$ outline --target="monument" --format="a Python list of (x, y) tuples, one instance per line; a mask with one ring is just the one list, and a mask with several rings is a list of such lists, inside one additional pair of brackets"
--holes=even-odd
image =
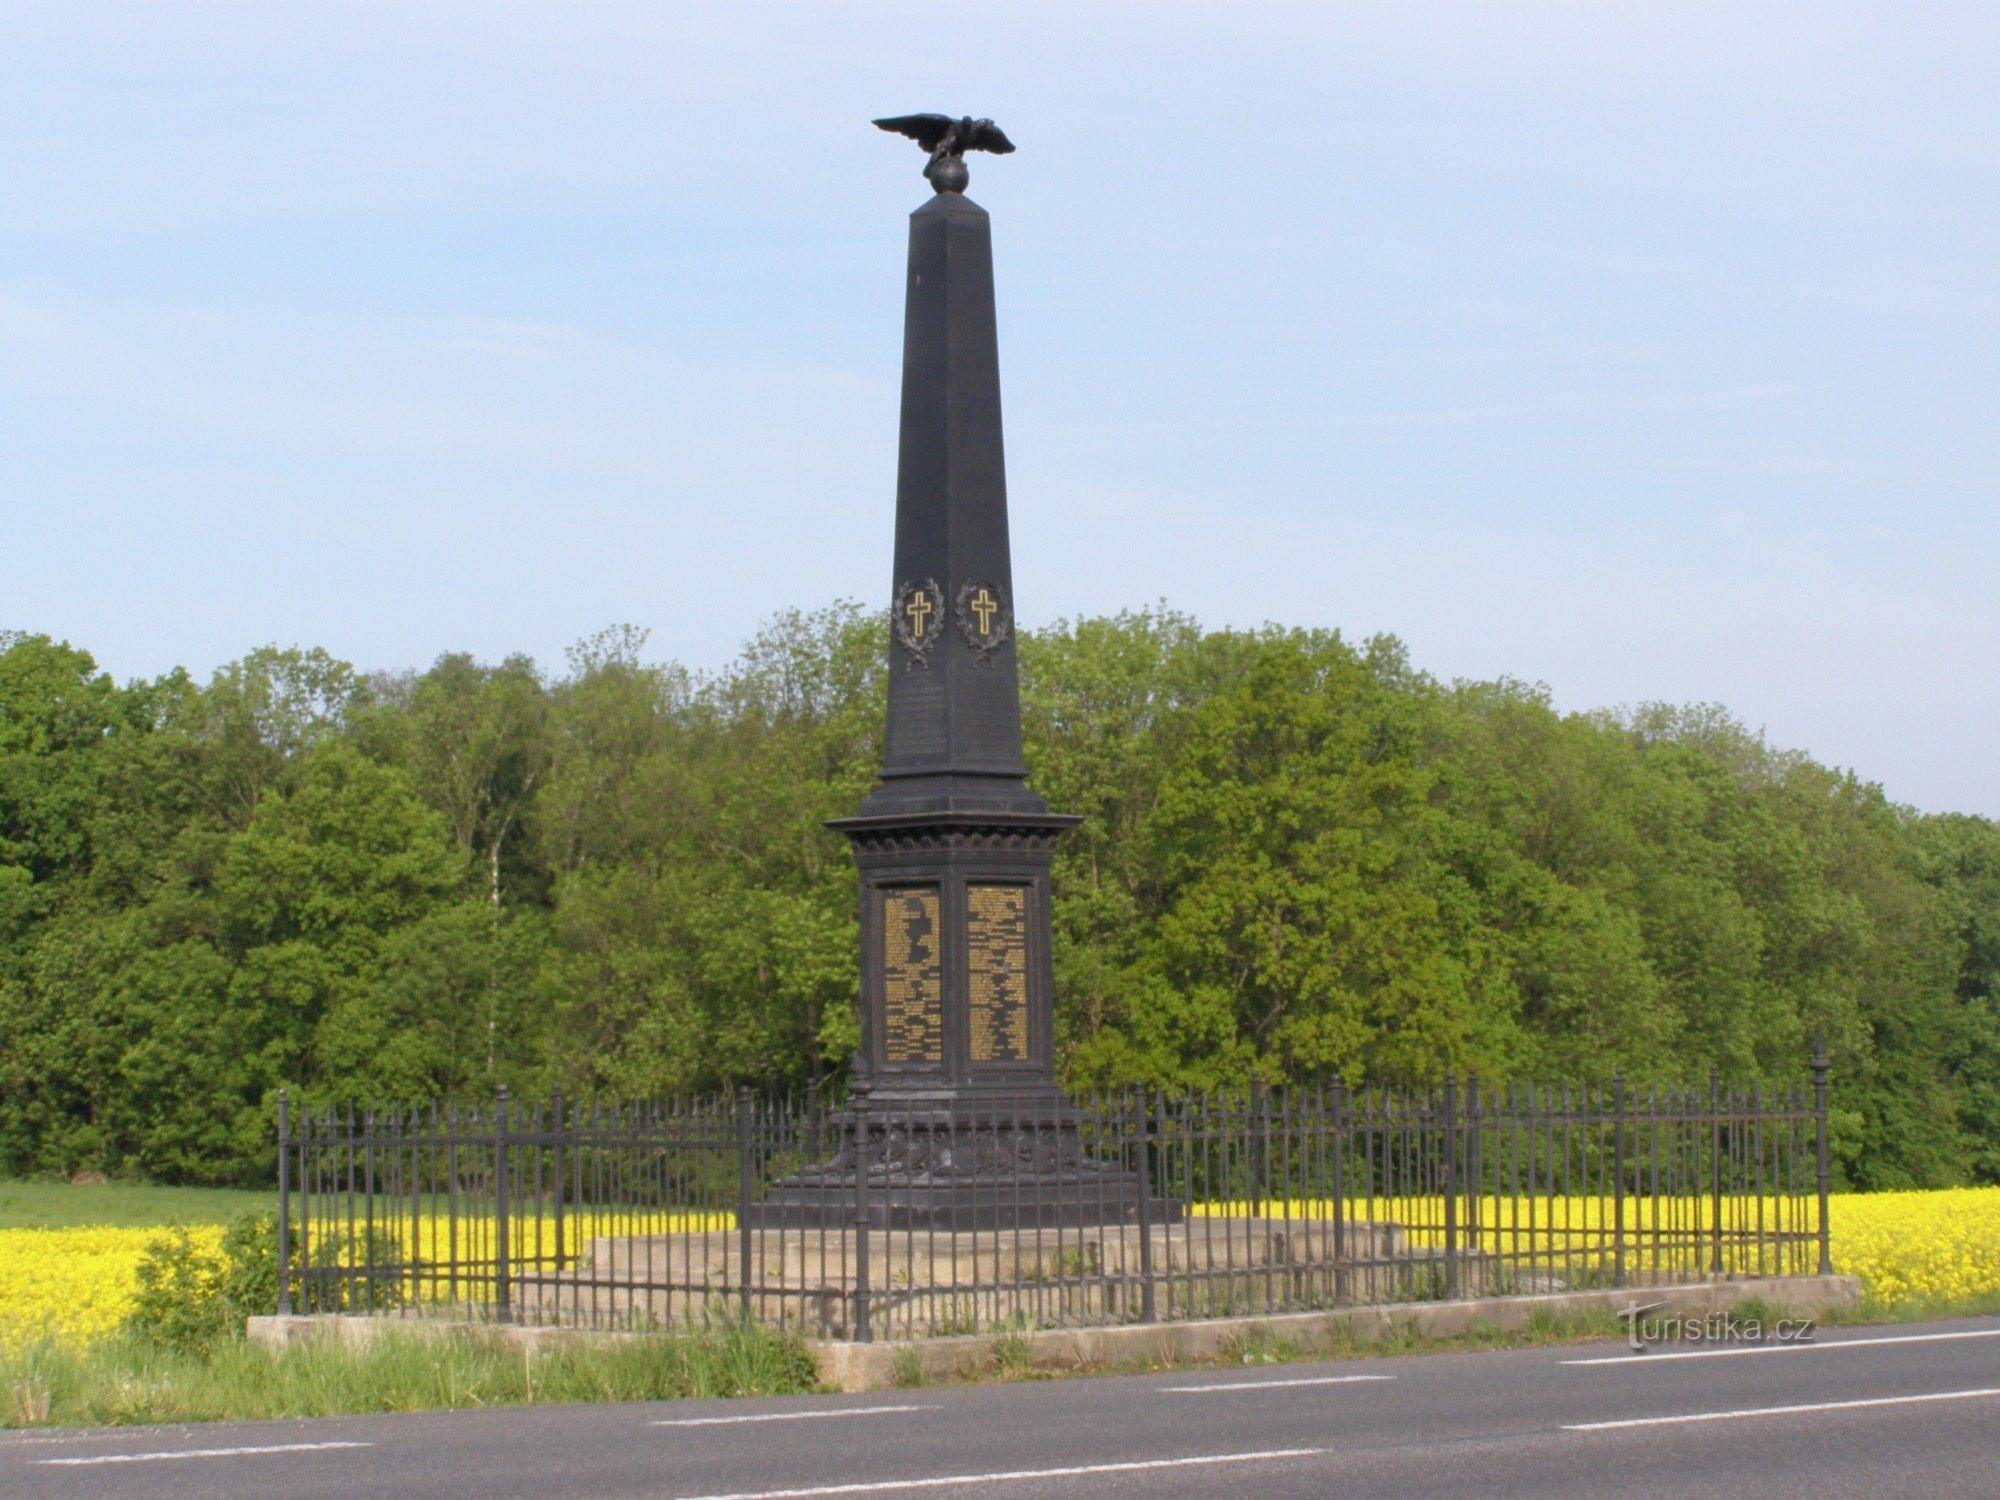
[[(828, 824), (849, 838), (860, 876), (861, 1032), (841, 1153), (778, 1184), (760, 1216), (768, 1223), (851, 1221), (857, 1189), (871, 1219), (952, 1227), (1125, 1220), (1135, 1211), (1137, 1178), (1090, 1157), (1054, 1075), (1050, 875), (1058, 839), (1081, 819), (1052, 811), (1028, 785), (1023, 759), (1004, 461), (990, 219), (966, 196), (965, 150), (1011, 153), (1015, 147), (991, 121), (918, 114), (874, 123), (913, 138), (930, 153), (924, 173), (935, 193), (910, 219), (884, 764), (878, 786), (855, 815)], [(879, 1135), (854, 1127), (872, 1118)]]

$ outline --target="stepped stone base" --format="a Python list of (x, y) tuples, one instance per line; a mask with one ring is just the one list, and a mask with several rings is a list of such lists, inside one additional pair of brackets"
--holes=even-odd
[[(970, 1231), (1138, 1224), (1142, 1184), (1136, 1174), (1092, 1155), (1085, 1145), (1077, 1113), (1053, 1095), (936, 1105), (918, 1098), (889, 1113), (869, 1136), (866, 1171), (859, 1168), (857, 1127), (852, 1114), (841, 1121), (839, 1145), (831, 1157), (782, 1179), (746, 1216), (753, 1227), (851, 1229), (863, 1215), (873, 1228)], [(1156, 1198), (1146, 1204), (1146, 1221), (1164, 1225), (1181, 1219), (1180, 1203)]]
[[(855, 1326), (860, 1284), (857, 1237), (852, 1229), (787, 1226), (751, 1229), (747, 1278), (740, 1231), (599, 1238), (590, 1242), (575, 1269), (521, 1273), (513, 1286), (513, 1313), (522, 1322), (557, 1326), (649, 1328), (738, 1314), (746, 1305), (755, 1319), (799, 1323), (821, 1337), (846, 1338)], [(1142, 1234), (1134, 1224), (1098, 1224), (942, 1234), (916, 1224), (869, 1233), (868, 1298), (871, 1325), (898, 1337), (979, 1332), (1020, 1324), (1113, 1321), (1137, 1316), (1142, 1304)], [(1399, 1301), (1444, 1295), (1448, 1280), (1442, 1253), (1411, 1247), (1402, 1226), (1381, 1222), (1346, 1222), (1338, 1247), (1323, 1221), (1194, 1219), (1150, 1226), (1144, 1236), (1158, 1317), (1210, 1318), (1253, 1307)], [(1449, 1282), (1458, 1295), (1480, 1296), (1489, 1276), (1485, 1257), (1460, 1254)]]
[[(799, 1228), (850, 1229), (864, 1212), (873, 1229), (968, 1232), (1068, 1227), (1073, 1231), (1111, 1225), (1138, 1226), (1140, 1182), (1134, 1174), (1107, 1169), (1094, 1173), (1027, 1177), (1007, 1182), (948, 1181), (913, 1185), (900, 1180), (871, 1185), (865, 1196), (857, 1192), (852, 1180), (828, 1183), (801, 1176), (776, 1183), (767, 1199), (753, 1206), (747, 1220), (758, 1229)], [(1163, 1225), (1179, 1221), (1183, 1214), (1179, 1202), (1154, 1198), (1146, 1207), (1148, 1220)]]

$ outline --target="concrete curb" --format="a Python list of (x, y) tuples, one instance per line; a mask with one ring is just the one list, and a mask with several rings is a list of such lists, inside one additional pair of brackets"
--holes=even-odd
[[(1287, 1342), (1306, 1352), (1327, 1352), (1391, 1334), (1448, 1339), (1484, 1327), (1512, 1333), (1528, 1328), (1537, 1316), (1562, 1318), (1611, 1313), (1644, 1302), (1682, 1316), (1728, 1311), (1746, 1298), (1759, 1298), (1789, 1316), (1819, 1316), (1859, 1304), (1859, 1278), (1838, 1275), (1737, 1279), (1692, 1284), (1372, 1306), (1227, 1319), (927, 1338), (902, 1342), (807, 1341), (823, 1383), (843, 1391), (887, 1390), (917, 1372), (925, 1379), (963, 1378), (997, 1370), (1003, 1350), (1010, 1369), (1073, 1371), (1109, 1365), (1212, 1360), (1263, 1340)], [(388, 1336), (454, 1338), (474, 1332), (529, 1352), (564, 1344), (610, 1343), (649, 1336), (639, 1333), (379, 1315), (320, 1314), (251, 1317), (246, 1331), (250, 1340), (274, 1349), (320, 1340), (362, 1349)]]
[(892, 1344), (810, 1340), (823, 1382), (843, 1391), (886, 1390), (918, 1370), (925, 1379), (964, 1377), (995, 1370), (1003, 1347), (1010, 1367), (1071, 1371), (1107, 1365), (1216, 1359), (1260, 1340), (1286, 1341), (1307, 1352), (1325, 1352), (1394, 1333), (1443, 1338), (1466, 1334), (1479, 1325), (1513, 1333), (1528, 1328), (1537, 1315), (1561, 1318), (1610, 1313), (1639, 1304), (1663, 1304), (1663, 1310), (1683, 1316), (1725, 1312), (1747, 1298), (1757, 1297), (1789, 1316), (1819, 1316), (1859, 1304), (1859, 1278), (1835, 1275), (1726, 1280), (1706, 1283), (1358, 1307), (1300, 1313), (1186, 1322), (928, 1338)]

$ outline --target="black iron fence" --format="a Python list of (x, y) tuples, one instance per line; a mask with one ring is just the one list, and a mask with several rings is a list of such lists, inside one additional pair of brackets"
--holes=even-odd
[(602, 1328), (661, 1328), (745, 1316), (855, 1340), (1210, 1316), (1828, 1271), (1825, 1060), (1818, 1055), (1810, 1084), (1758, 1088), (1501, 1087), (1449, 1076), (1435, 1087), (1128, 1094), (1067, 1105), (996, 1102), (944, 1109), (733, 1096), (629, 1105), (513, 1100), (374, 1110), (280, 1107), (282, 1310), (443, 1316)]

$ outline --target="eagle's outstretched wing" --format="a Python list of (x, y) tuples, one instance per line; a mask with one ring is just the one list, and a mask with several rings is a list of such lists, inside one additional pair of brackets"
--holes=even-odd
[(981, 119), (974, 122), (969, 138), (962, 140), (961, 144), (966, 149), (976, 149), (995, 154), (1011, 154), (1016, 148), (1000, 128), (989, 119)]
[(907, 116), (878, 119), (872, 122), (882, 130), (902, 134), (913, 139), (927, 151), (935, 150), (956, 122), (948, 116), (932, 113), (924, 113)]

